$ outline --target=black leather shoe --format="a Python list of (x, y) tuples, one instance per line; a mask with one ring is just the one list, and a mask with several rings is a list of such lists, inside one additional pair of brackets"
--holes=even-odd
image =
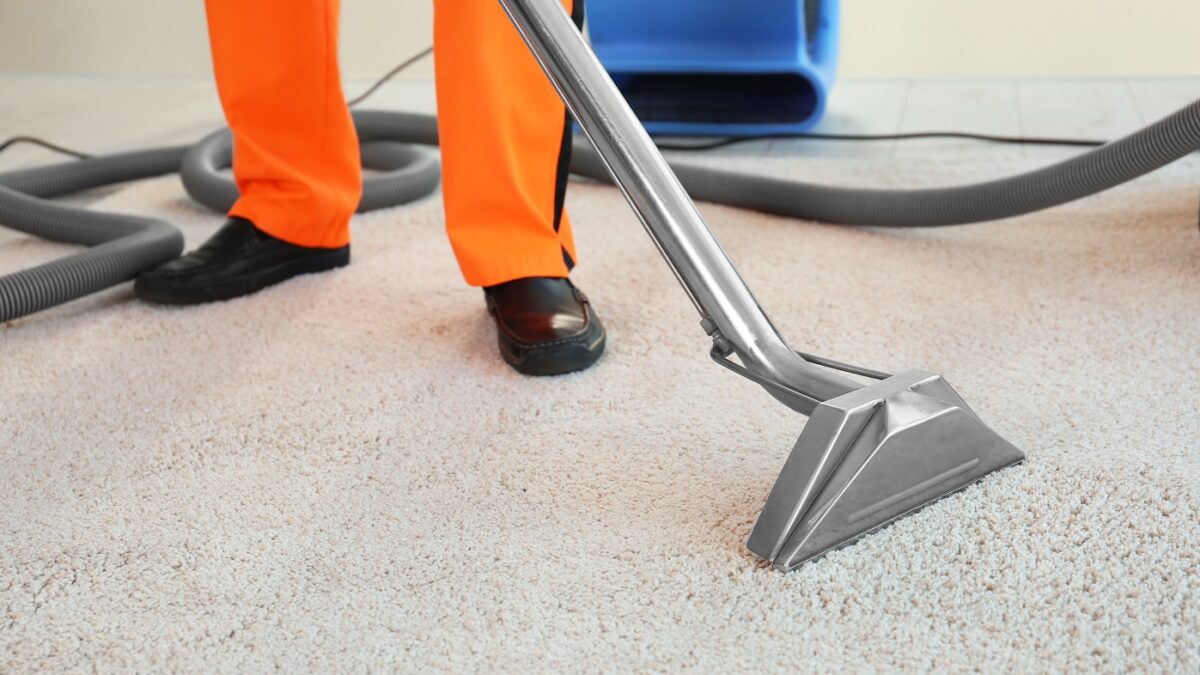
[(318, 272), (347, 265), (350, 257), (349, 245), (336, 249), (303, 247), (285, 242), (258, 230), (249, 220), (233, 217), (201, 247), (179, 258), (139, 275), (133, 287), (137, 296), (147, 302), (176, 305), (193, 304), (224, 300), (249, 294), (301, 274)]
[(528, 375), (559, 375), (584, 369), (594, 364), (603, 352), (605, 345), (605, 331), (585, 295), (566, 278), (534, 277), (519, 279), (484, 289), (488, 308), (497, 326), (499, 347), (504, 360), (519, 372)]

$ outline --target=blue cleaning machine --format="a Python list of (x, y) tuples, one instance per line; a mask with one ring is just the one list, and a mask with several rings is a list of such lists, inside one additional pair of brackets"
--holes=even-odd
[(735, 136), (806, 131), (820, 119), (835, 75), (838, 28), (838, 0), (685, 0), (590, 0), (587, 7), (587, 23), (593, 49), (641, 121), (650, 133)]

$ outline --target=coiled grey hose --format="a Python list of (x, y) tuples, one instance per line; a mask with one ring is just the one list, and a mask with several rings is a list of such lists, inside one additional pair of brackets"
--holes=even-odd
[[(437, 145), (436, 117), (377, 111), (354, 111), (353, 116), (359, 140), (363, 166), (382, 173), (366, 177), (357, 211), (363, 212), (407, 203), (434, 192), (440, 177), (438, 162), (432, 153), (414, 148), (406, 144)], [(228, 130), (224, 129), (208, 135), (184, 154), (179, 169), (185, 189), (193, 199), (218, 211), (228, 211), (238, 197), (237, 187), (232, 180), (219, 172), (232, 164), (232, 139)]]
[[(233, 181), (220, 173), (231, 161), (231, 139), (226, 129), (210, 135), (193, 146), (170, 147), (122, 153), (0, 174), (0, 225), (49, 240), (85, 245), (91, 248), (66, 257), (0, 277), (0, 322), (8, 321), (113, 286), (180, 255), (184, 242), (181, 232), (166, 221), (130, 215), (98, 212), (47, 201), (55, 197), (110, 184), (153, 177), (180, 171), (187, 191), (198, 201), (219, 211), (227, 211), (239, 196)], [(359, 117), (377, 121), (359, 127), (363, 165), (380, 172), (365, 179), (359, 212), (405, 203), (433, 192), (439, 179), (438, 163), (432, 152), (419, 150), (387, 136), (395, 132), (394, 125), (380, 125), (380, 113), (355, 113), (356, 124)]]
[(178, 256), (183, 248), (183, 235), (166, 221), (142, 217), (90, 211), (51, 202), (45, 199), (111, 183), (166, 174), (178, 167), (185, 148), (163, 148), (88, 159), (70, 163), (0, 174), (0, 224), (45, 239), (87, 245), (91, 248), (64, 258), (0, 277), (0, 321), (5, 321), (47, 308), (128, 280), (139, 271)]
[[(694, 199), (831, 224), (896, 227), (943, 226), (983, 222), (1024, 214), (1073, 201), (1105, 190), (1159, 168), (1200, 149), (1200, 99), (1157, 122), (1127, 136), (1061, 162), (1011, 177), (954, 187), (909, 190), (836, 187), (676, 162), (670, 164), (683, 186)], [(596, 153), (577, 138), (572, 172), (608, 182), (607, 171)]]
[[(1200, 100), (1141, 130), (1066, 161), (1016, 176), (957, 187), (906, 190), (835, 187), (674, 162), (671, 166), (692, 198), (786, 216), (838, 224), (911, 227), (965, 224), (1014, 216), (1069, 202), (1119, 185), (1200, 149)], [(216, 132), (190, 148), (167, 148), (109, 156), (0, 175), (0, 224), (41, 237), (95, 246), (88, 251), (0, 278), (0, 322), (105, 288), (178, 255), (183, 245), (179, 232), (165, 222), (139, 217), (97, 213), (42, 201), (47, 198), (101, 185), (180, 171), (188, 193), (199, 202), (218, 210), (227, 210), (238, 195), (232, 181), (220, 173), (231, 161), (228, 132)], [(434, 116), (398, 112), (356, 111), (354, 115), (365, 165), (385, 173), (366, 179), (359, 211), (405, 203), (433, 191), (438, 180), (436, 159), (403, 144), (437, 145), (437, 125)], [(606, 182), (612, 182), (601, 160), (585, 138), (575, 138), (571, 169), (575, 174)]]

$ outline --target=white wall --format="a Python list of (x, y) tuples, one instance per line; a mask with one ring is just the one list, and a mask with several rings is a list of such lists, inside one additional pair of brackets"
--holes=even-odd
[[(1200, 76), (1200, 0), (855, 0), (842, 0), (842, 77), (1100, 76)], [(0, 0), (0, 71), (42, 73), (201, 75), (210, 72), (202, 0)], [(431, 43), (432, 0), (343, 0), (342, 68), (348, 77), (371, 77)], [(428, 63), (413, 72), (429, 73)], [(753, 0), (727, 0), (753, 6)], [(696, 0), (659, 0), (684, 3)]]
[(1069, 76), (1200, 76), (1200, 0), (843, 0), (843, 73), (848, 76), (1009, 76), (1030, 77)]

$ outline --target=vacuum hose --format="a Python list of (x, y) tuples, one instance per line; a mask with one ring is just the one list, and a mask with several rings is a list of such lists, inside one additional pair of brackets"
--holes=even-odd
[[(185, 242), (180, 231), (166, 221), (130, 215), (98, 212), (48, 201), (52, 198), (106, 185), (180, 172), (186, 190), (195, 200), (218, 211), (227, 211), (239, 197), (235, 183), (220, 172), (231, 165), (232, 143), (227, 129), (209, 135), (193, 146), (180, 146), (128, 152), (0, 174), (0, 225), (46, 239), (89, 246), (85, 251), (0, 277), (0, 322), (8, 321), (128, 281), (141, 272), (180, 256)], [(436, 155), (405, 143), (436, 145), (436, 118), (377, 112), (355, 112), (363, 165), (379, 172), (365, 178), (359, 212), (407, 203), (433, 192), (440, 178)]]
[(56, 241), (87, 245), (92, 247), (64, 258), (0, 277), (0, 321), (5, 321), (68, 301), (128, 280), (143, 270), (178, 256), (184, 247), (183, 235), (166, 221), (135, 216), (91, 211), (46, 201), (51, 198), (103, 185), (165, 174), (176, 170), (186, 148), (173, 147), (93, 158), (0, 175), (0, 224), (36, 236)]
[[(221, 172), (231, 164), (231, 139), (225, 130), (211, 134), (193, 146), (137, 151), (0, 174), (0, 224), (39, 237), (93, 247), (72, 256), (0, 277), (0, 321), (7, 321), (120, 283), (181, 254), (184, 240), (178, 230), (164, 221), (120, 214), (95, 212), (46, 201), (51, 198), (103, 185), (180, 172), (186, 190), (198, 203), (226, 212), (237, 198), (235, 183)], [(1023, 214), (1072, 201), (1111, 188), (1200, 150), (1200, 100), (1141, 130), (1062, 162), (1016, 176), (956, 187), (910, 190), (843, 188), (756, 175), (673, 161), (670, 166), (693, 199), (747, 208), (779, 215), (838, 224), (909, 227), (940, 226), (981, 222)], [(360, 141), (364, 166), (381, 172), (366, 178), (359, 212), (407, 203), (433, 192), (438, 180), (438, 163), (433, 155), (407, 144), (437, 145), (437, 124), (434, 116), (400, 112), (356, 111), (353, 115)], [(571, 173), (611, 183), (606, 167), (586, 139), (575, 138)]]

